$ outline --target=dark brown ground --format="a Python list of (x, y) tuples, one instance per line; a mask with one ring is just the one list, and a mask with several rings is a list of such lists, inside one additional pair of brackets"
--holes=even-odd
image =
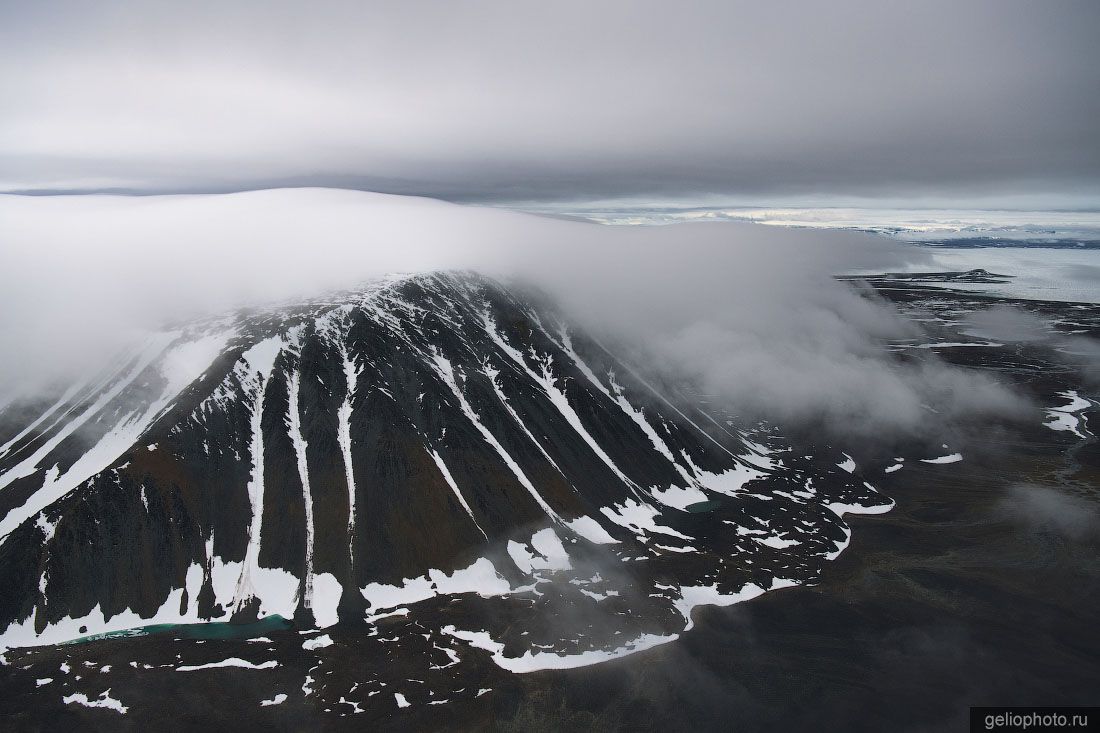
[(967, 730), (969, 705), (1094, 705), (1100, 702), (1100, 634), (1096, 625), (1100, 585), (1097, 527), (1075, 537), (1046, 522), (1016, 514), (1005, 506), (1005, 485), (1036, 474), (1043, 461), (996, 444), (983, 461), (903, 469), (894, 484), (882, 486), (899, 504), (889, 515), (853, 520), (854, 544), (831, 568), (821, 586), (783, 590), (735, 607), (696, 609), (696, 627), (678, 642), (635, 657), (570, 673), (526, 677), (523, 697), (501, 712), (497, 720), (500, 729), (691, 730)]

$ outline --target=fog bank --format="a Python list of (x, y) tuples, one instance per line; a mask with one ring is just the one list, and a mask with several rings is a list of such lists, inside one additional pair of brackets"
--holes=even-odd
[(1013, 413), (1021, 403), (996, 383), (930, 359), (904, 367), (884, 349), (884, 340), (913, 334), (913, 329), (884, 304), (832, 279), (834, 273), (860, 269), (895, 269), (920, 262), (921, 252), (869, 234), (769, 228), (739, 223), (684, 224), (665, 227), (611, 227), (415, 198), (326, 189), (286, 189), (223, 195), (135, 197), (97, 196), (1, 197), (0, 337), (5, 345), (0, 373), (5, 391), (87, 367), (139, 333), (172, 320), (219, 313), (236, 306), (316, 295), (394, 272), (471, 268), (497, 277), (529, 279), (556, 298), (569, 316), (601, 337), (626, 346), (650, 369), (690, 380), (746, 417), (821, 421), (849, 432), (922, 430), (932, 413), (924, 405), (935, 404), (958, 413)]

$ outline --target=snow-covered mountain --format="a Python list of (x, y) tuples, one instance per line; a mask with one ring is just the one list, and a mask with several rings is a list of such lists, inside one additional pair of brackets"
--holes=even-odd
[(0, 644), (6, 647), (45, 644), (163, 624), (290, 619), (302, 629), (366, 623), (400, 611), (415, 619), (417, 603), (441, 596), (508, 603), (509, 612), (465, 616), (466, 629), (440, 622), (437, 630), (492, 653), (496, 664), (511, 671), (588, 664), (676, 638), (696, 604), (736, 602), (773, 588), (812, 581), (849, 542), (844, 512), (885, 512), (892, 503), (858, 478), (852, 461), (789, 451), (774, 434), (749, 435), (681, 394), (654, 387), (596, 341), (570, 328), (548, 306), (472, 273), (393, 276), (356, 290), (260, 312), (242, 312), (158, 334), (106, 371), (55, 396), (8, 400), (0, 414)]

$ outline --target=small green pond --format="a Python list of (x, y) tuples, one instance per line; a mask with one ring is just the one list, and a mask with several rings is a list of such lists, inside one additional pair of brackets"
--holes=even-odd
[(293, 627), (293, 623), (279, 615), (273, 614), (255, 622), (246, 623), (213, 622), (189, 624), (158, 624), (80, 637), (67, 643), (80, 643), (111, 638), (121, 638), (165, 634), (170, 634), (181, 639), (248, 639), (279, 631), (284, 631)]
[(722, 507), (721, 501), (709, 500), (690, 504), (685, 507), (685, 511), (692, 513), (706, 513), (711, 512)]

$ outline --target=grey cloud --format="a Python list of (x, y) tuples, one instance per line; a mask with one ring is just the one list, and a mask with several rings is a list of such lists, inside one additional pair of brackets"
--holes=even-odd
[(1062, 340), (1058, 349), (1058, 353), (1061, 359), (1079, 372), (1090, 387), (1100, 386), (1100, 339), (1084, 336), (1071, 336)]
[(866, 234), (773, 228), (732, 222), (648, 227), (613, 227), (419, 199), (323, 189), (302, 189), (199, 196), (117, 197), (94, 196), (46, 197), (0, 196), (0, 215), (9, 225), (0, 254), (0, 339), (5, 345), (0, 374), (4, 386), (86, 366), (128, 336), (171, 319), (213, 313), (237, 305), (317, 294), (391, 272), (465, 268), (533, 282), (559, 300), (567, 316), (603, 339), (624, 347), (652, 371), (694, 382), (745, 417), (821, 422), (849, 435), (928, 430), (934, 414), (922, 405), (937, 406), (943, 416), (1019, 414), (1025, 406), (998, 383), (930, 359), (904, 367), (883, 345), (887, 339), (912, 335), (912, 329), (887, 304), (862, 296), (831, 276), (853, 268), (891, 270), (929, 257), (919, 250)]
[[(1066, 335), (1055, 329), (1054, 321), (1022, 306), (996, 305), (971, 313), (966, 319), (967, 329), (963, 332), (969, 335), (1003, 342), (1035, 344), (1051, 348), (1051, 357), (1071, 368), (1091, 386), (1100, 384), (1100, 341), (1093, 337), (1076, 334)], [(1086, 270), (1084, 277), (1089, 277), (1088, 268), (1081, 268)]]
[(1021, 342), (1031, 342), (1049, 339), (1054, 335), (1049, 320), (1023, 309), (1005, 305), (997, 305), (973, 313), (968, 317), (969, 329), (967, 333), (981, 337), (1004, 341)]
[(1100, 7), (1090, 2), (875, 3), (630, 2), (526, 4), (504, 3), (202, 2), (88, 3), (48, 2), (0, 4), (0, 92), (6, 101), (0, 124), (0, 189), (40, 188), (220, 191), (272, 185), (326, 185), (424, 194), (471, 201), (653, 196), (834, 194), (875, 196), (949, 192), (984, 197), (1028, 191), (1100, 190), (1100, 148), (1093, 123), (1100, 115), (1100, 62), (1094, 41)]
[(1000, 509), (1015, 520), (1032, 529), (1048, 531), (1075, 539), (1093, 537), (1100, 533), (1100, 511), (1095, 503), (1080, 496), (1076, 496), (1056, 488), (1034, 485), (1019, 485), (1010, 488), (1000, 504)]

